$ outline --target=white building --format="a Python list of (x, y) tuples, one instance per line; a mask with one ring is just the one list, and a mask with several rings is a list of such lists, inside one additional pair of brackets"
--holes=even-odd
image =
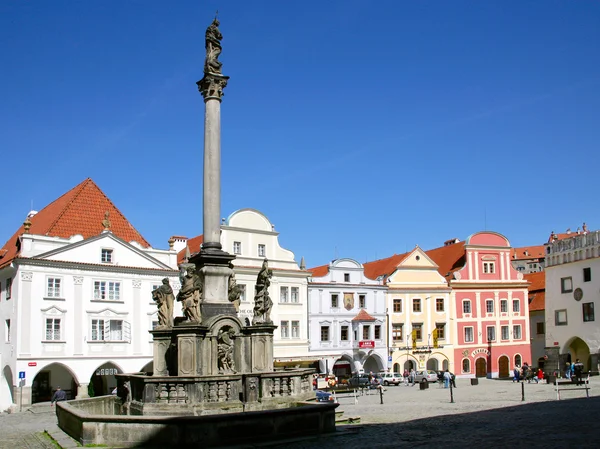
[[(231, 214), (221, 225), (221, 243), (224, 250), (236, 256), (233, 262), (237, 284), (243, 288), (239, 315), (242, 320), (247, 319), (251, 322), (253, 314), (255, 286), (257, 275), (265, 258), (273, 272), (269, 291), (273, 304), (271, 319), (277, 327), (274, 336), (274, 366), (279, 367), (309, 366), (315, 361), (308, 352), (307, 279), (311, 274), (299, 266), (294, 257), (294, 253), (281, 247), (278, 240), (279, 234), (266, 216), (254, 209), (241, 209)], [(180, 249), (178, 261), (183, 262), (186, 253), (185, 244), (189, 248), (189, 252), (194, 253), (199, 251), (204, 236), (200, 235), (191, 239), (177, 238), (176, 249)]]
[[(4, 410), (12, 404), (28, 405), (34, 402), (48, 401), (58, 385), (66, 391), (69, 398), (107, 394), (116, 386), (115, 373), (151, 370), (152, 352), (150, 329), (157, 318), (151, 292), (166, 276), (177, 289), (176, 250), (154, 250), (90, 178), (36, 213), (30, 213), (26, 221), (0, 251), (0, 321), (4, 328), (4, 337), (0, 349), (0, 409)], [(20, 398), (19, 374), (25, 378)]]
[(320, 373), (332, 373), (340, 377), (348, 376), (356, 372), (380, 372), (388, 367), (387, 333), (385, 295), (386, 288), (381, 282), (367, 278), (364, 273), (364, 267), (353, 259), (337, 259), (326, 265), (311, 269), (312, 275), (308, 288), (309, 292), (308, 310), (310, 330), (310, 353), (319, 360)]
[[(595, 317), (596, 304), (600, 305), (600, 231), (588, 232), (584, 227), (584, 231), (569, 238), (554, 241), (546, 244), (546, 279), (545, 304), (546, 326), (546, 351), (549, 356), (549, 363), (556, 363), (562, 372), (567, 361), (575, 361), (578, 357), (584, 365), (586, 370), (598, 370), (600, 347), (600, 327)], [(560, 355), (557, 361), (556, 352)]]

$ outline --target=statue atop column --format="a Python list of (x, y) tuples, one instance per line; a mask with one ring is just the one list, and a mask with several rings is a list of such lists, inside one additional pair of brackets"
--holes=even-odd
[(174, 300), (175, 298), (167, 277), (162, 280), (162, 285), (152, 291), (152, 299), (156, 302), (158, 309), (158, 328), (168, 328), (173, 327), (173, 312)]
[(190, 266), (185, 270), (185, 274), (181, 276), (181, 280), (182, 286), (177, 296), (177, 301), (182, 302), (182, 308), (185, 316), (188, 322), (197, 323), (201, 323), (200, 299), (203, 286), (200, 277), (193, 266)]
[(219, 56), (222, 50), (221, 41), (223, 37), (218, 27), (220, 23), (216, 17), (206, 30), (205, 37), (206, 56), (204, 70), (205, 73), (222, 74), (221, 70), (222, 64), (218, 59)]
[(254, 313), (252, 323), (253, 325), (260, 324), (272, 324), (272, 320), (270, 318), (270, 314), (273, 304), (268, 292), (268, 288), (270, 285), (270, 280), (272, 276), (272, 270), (268, 266), (268, 261), (265, 257), (261, 269), (258, 274), (255, 289), (255, 298)]

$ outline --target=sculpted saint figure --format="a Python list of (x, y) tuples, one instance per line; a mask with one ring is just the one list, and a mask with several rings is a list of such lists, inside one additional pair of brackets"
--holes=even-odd
[(223, 37), (218, 27), (220, 23), (216, 17), (206, 30), (205, 39), (206, 57), (204, 71), (207, 73), (221, 74), (222, 63), (217, 59), (222, 50), (221, 41)]
[(235, 308), (236, 312), (239, 312), (240, 303), (241, 289), (237, 284), (235, 277), (235, 273), (232, 272), (229, 278), (228, 293), (228, 298), (230, 302), (232, 302)]
[(202, 290), (202, 284), (200, 278), (196, 272), (194, 267), (189, 266), (186, 270), (185, 274), (182, 278), (182, 286), (177, 296), (177, 301), (181, 301), (184, 314), (188, 322), (201, 323), (200, 301), (200, 297)]
[(235, 373), (235, 366), (233, 357), (234, 345), (234, 338), (235, 332), (233, 328), (229, 328), (226, 332), (223, 328), (219, 330), (217, 340), (218, 362), (219, 373)]
[(268, 292), (268, 288), (270, 285), (270, 280), (272, 276), (272, 270), (268, 268), (268, 260), (264, 259), (261, 269), (258, 274), (255, 289), (255, 303), (252, 324), (271, 324), (270, 314), (273, 304)]
[(152, 291), (152, 299), (156, 302), (158, 309), (158, 315), (159, 327), (165, 328), (173, 326), (173, 312), (174, 300), (175, 298), (167, 277), (162, 280), (162, 285)]

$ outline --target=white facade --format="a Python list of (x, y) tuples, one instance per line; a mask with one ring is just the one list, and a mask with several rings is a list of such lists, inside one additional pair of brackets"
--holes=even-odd
[(274, 358), (275, 366), (294, 366), (312, 362), (308, 353), (307, 281), (309, 273), (299, 267), (294, 258), (294, 253), (281, 247), (278, 240), (279, 233), (275, 231), (272, 223), (259, 211), (252, 209), (241, 209), (231, 214), (221, 226), (221, 242), (223, 250), (237, 256), (233, 261), (237, 284), (243, 286), (244, 290), (239, 315), (242, 320), (247, 319), (252, 322), (256, 277), (264, 259), (268, 259), (268, 265), (273, 271), (269, 293), (273, 303), (271, 318), (276, 328), (274, 336)]
[(387, 369), (387, 335), (385, 293), (386, 288), (378, 281), (367, 278), (364, 274), (364, 267), (353, 259), (336, 259), (329, 264), (328, 271), (324, 276), (311, 278), (308, 288), (309, 292), (308, 310), (310, 327), (310, 353), (320, 361), (320, 372), (329, 374), (346, 375), (357, 372), (370, 371), (377, 372)]
[[(49, 400), (51, 392), (58, 386), (67, 391), (69, 398), (87, 396), (90, 381), (96, 395), (109, 393), (116, 384), (114, 372), (136, 372), (149, 369), (152, 358), (152, 338), (148, 332), (156, 319), (156, 307), (150, 293), (167, 276), (174, 290), (179, 288), (179, 274), (176, 268), (176, 251), (144, 248), (136, 243), (128, 243), (106, 231), (99, 235), (85, 240), (80, 236), (65, 239), (27, 234), (21, 235), (21, 254), (1, 270), (0, 316), (5, 332), (1, 348), (0, 409), (4, 410), (13, 403), (27, 405), (33, 402)], [(18, 386), (20, 372), (26, 373), (22, 399)], [(182, 314), (176, 305), (175, 315)]]
[(595, 232), (578, 234), (573, 237), (548, 243), (546, 247), (546, 294), (545, 298), (546, 332), (546, 348), (559, 348), (561, 356), (560, 369), (567, 358), (573, 361), (578, 357), (587, 369), (598, 370), (598, 361), (600, 350), (600, 319), (595, 319), (595, 311), (600, 305), (600, 230)]

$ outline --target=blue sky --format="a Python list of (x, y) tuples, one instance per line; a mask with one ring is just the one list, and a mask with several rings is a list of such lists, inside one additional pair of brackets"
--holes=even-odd
[(90, 176), (154, 247), (165, 248), (170, 235), (196, 236), (202, 232), (203, 101), (194, 83), (202, 77), (205, 31), (218, 8), (223, 36), (222, 71), (231, 77), (222, 105), (222, 217), (240, 208), (255, 208), (266, 214), (280, 233), (280, 243), (314, 267), (337, 257), (351, 257), (363, 262), (410, 250), (417, 244), (427, 250), (486, 228), (505, 234), (514, 246), (544, 243), (552, 229), (559, 233), (587, 222), (590, 229), (600, 229), (599, 188), (600, 86), (600, 2), (584, 1), (302, 1), (5, 1), (0, 2), (0, 142), (4, 192), (0, 228), (0, 240), (6, 241), (33, 207), (39, 209)]

